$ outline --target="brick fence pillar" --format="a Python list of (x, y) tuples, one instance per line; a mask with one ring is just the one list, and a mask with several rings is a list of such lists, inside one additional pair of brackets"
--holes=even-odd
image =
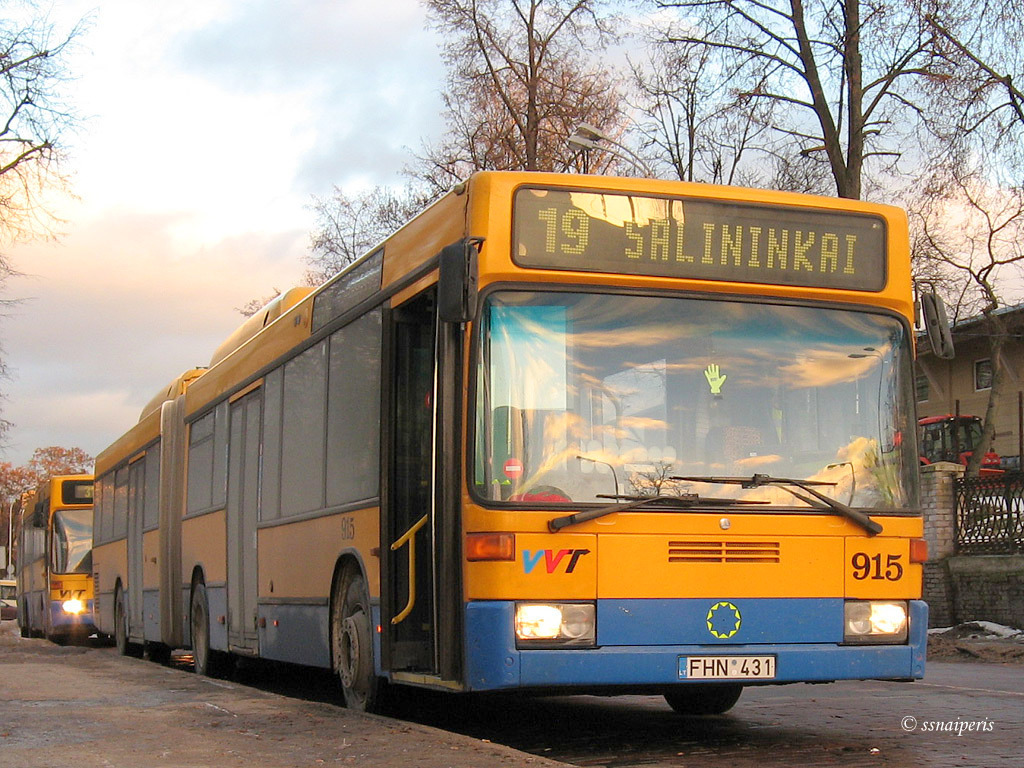
[(929, 624), (934, 627), (948, 626), (957, 622), (956, 611), (947, 559), (955, 554), (956, 530), (956, 519), (954, 481), (963, 476), (965, 469), (962, 465), (946, 462), (940, 462), (921, 468), (921, 497), (924, 519), (924, 533), (929, 547), (929, 560), (924, 566), (923, 597), (929, 605)]

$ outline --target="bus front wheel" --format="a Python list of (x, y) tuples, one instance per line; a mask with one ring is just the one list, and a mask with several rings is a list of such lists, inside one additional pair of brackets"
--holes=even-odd
[(664, 697), (669, 705), (679, 714), (688, 715), (706, 715), (721, 714), (732, 708), (738, 700), (742, 692), (743, 686), (739, 684), (688, 684), (664, 693)]
[(334, 668), (339, 677), (347, 707), (359, 711), (378, 712), (382, 710), (384, 681), (377, 677), (375, 673), (372, 624), (369, 599), (364, 578), (360, 573), (350, 570), (336, 581), (332, 598), (331, 624), (332, 636), (332, 660)]

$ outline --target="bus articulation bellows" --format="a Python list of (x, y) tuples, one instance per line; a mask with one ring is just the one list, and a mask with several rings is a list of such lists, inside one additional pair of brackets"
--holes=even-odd
[(197, 672), (210, 673), (232, 656), (253, 656), (334, 669), (350, 707), (373, 710), (404, 685), (458, 691), (657, 692), (680, 712), (718, 713), (731, 707), (745, 685), (850, 679), (912, 680), (923, 676), (927, 609), (920, 599), (924, 548), (914, 424), (912, 303), (906, 218), (898, 209), (855, 201), (665, 181), (524, 173), (479, 173), (433, 205), (360, 260), (316, 290), (290, 291), (252, 318), (217, 351), (208, 370), (191, 371), (158, 395), (134, 428), (98, 457), (95, 568), (101, 630), (117, 635), (122, 649), (191, 647)]

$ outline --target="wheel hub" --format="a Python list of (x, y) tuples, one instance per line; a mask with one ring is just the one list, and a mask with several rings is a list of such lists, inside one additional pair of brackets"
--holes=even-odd
[(351, 688), (357, 676), (360, 657), (360, 645), (358, 628), (354, 617), (346, 617), (342, 625), (339, 672), (343, 685), (347, 688)]

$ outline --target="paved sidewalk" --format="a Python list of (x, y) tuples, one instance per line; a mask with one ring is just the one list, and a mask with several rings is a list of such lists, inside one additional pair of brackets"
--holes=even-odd
[(83, 768), (196, 768), (242, 766), (249, 768), (287, 768), (291, 766), (357, 765), (387, 768), (552, 768), (565, 765), (498, 745), (407, 722), (356, 713), (334, 705), (289, 698), (141, 660), (121, 657), (108, 648), (58, 647), (44, 640), (19, 638), (14, 621), (0, 622), (0, 765), (21, 768), (48, 768), (73, 765)]

